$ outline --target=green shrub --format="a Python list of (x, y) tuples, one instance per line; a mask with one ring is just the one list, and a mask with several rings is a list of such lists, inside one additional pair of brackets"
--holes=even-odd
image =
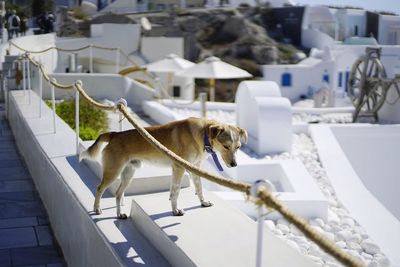
[[(83, 140), (93, 140), (97, 138), (101, 133), (106, 131), (108, 127), (107, 124), (107, 117), (106, 112), (95, 107), (83, 99), (80, 99), (79, 105), (80, 125), (79, 129), (80, 133), (80, 138)], [(56, 111), (57, 115), (61, 118), (73, 129), (75, 129), (75, 100), (65, 100), (59, 103), (56, 103)], [(45, 100), (46, 104), (51, 108), (51, 101)]]

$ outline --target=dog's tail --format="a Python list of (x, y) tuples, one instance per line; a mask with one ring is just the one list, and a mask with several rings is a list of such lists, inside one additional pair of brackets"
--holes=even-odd
[(101, 134), (96, 140), (88, 149), (81, 152), (79, 156), (79, 161), (81, 161), (84, 159), (93, 159), (97, 157), (101, 150), (102, 144), (102, 143), (106, 143), (110, 142), (111, 139), (114, 134), (114, 132), (109, 132), (107, 133)]

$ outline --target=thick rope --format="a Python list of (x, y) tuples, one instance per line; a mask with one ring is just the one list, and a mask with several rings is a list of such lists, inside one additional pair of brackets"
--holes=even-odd
[[(112, 110), (118, 109), (136, 129), (148, 142), (162, 153), (170, 158), (177, 164), (193, 173), (222, 186), (238, 191), (243, 192), (248, 196), (250, 196), (251, 185), (250, 184), (228, 179), (223, 177), (203, 170), (178, 156), (163, 145), (146, 131), (129, 112), (126, 106), (120, 102), (116, 105), (111, 106), (102, 104), (97, 102), (92, 98), (88, 96), (82, 87), (81, 83), (77, 82), (72, 86), (76, 88), (83, 97), (92, 104), (101, 109)], [(258, 200), (254, 201), (260, 205), (265, 205), (266, 207), (274, 209), (283, 215), (286, 219), (297, 227), (306, 236), (313, 241), (324, 250), (346, 266), (355, 267), (365, 266), (345, 252), (331, 241), (327, 239), (308, 225), (306, 221), (292, 212), (268, 190), (265, 188), (259, 188), (257, 192)], [(41, 66), (28, 55), (26, 56), (35, 66)], [(61, 89), (69, 88), (71, 85), (64, 85)], [(44, 76), (44, 68), (38, 67)], [(54, 86), (58, 87), (56, 82)]]

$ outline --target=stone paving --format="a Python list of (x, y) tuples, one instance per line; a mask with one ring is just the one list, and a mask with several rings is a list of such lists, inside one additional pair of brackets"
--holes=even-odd
[(4, 112), (0, 111), (0, 267), (17, 266), (52, 267), (58, 267), (67, 266), (65, 262), (61, 251), (54, 238), (46, 213), (45, 209), (28, 171), (23, 162), (22, 158), (18, 153), (11, 131), (7, 122), (4, 117)]

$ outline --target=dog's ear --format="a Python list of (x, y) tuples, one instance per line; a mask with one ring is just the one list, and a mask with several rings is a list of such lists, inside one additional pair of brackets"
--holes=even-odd
[(224, 131), (224, 129), (221, 125), (215, 124), (210, 126), (209, 127), (209, 135), (210, 139), (214, 139), (220, 134)]
[(246, 130), (240, 127), (237, 127), (238, 132), (242, 143), (247, 144), (248, 140), (248, 135)]

